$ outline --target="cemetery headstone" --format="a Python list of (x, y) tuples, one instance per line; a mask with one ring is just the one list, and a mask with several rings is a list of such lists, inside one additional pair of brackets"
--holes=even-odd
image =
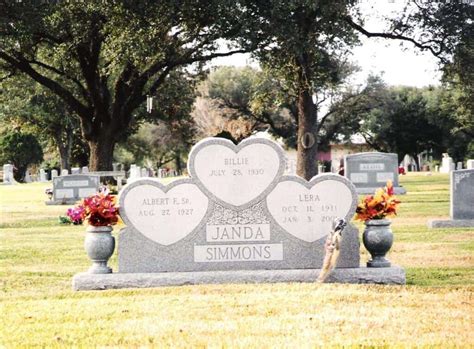
[(48, 181), (46, 171), (44, 169), (40, 169), (40, 182), (46, 182)]
[(95, 171), (93, 172), (88, 172), (87, 174), (93, 175), (101, 177), (113, 177), (117, 182), (117, 189), (119, 192), (122, 188), (122, 182), (126, 175), (125, 171)]
[(456, 169), (457, 170), (462, 170), (463, 168), (463, 163), (461, 162), (457, 162)]
[(137, 166), (134, 164), (132, 164), (130, 168), (130, 172), (129, 177), (130, 180), (135, 180), (139, 178), (140, 178), (141, 174), (141, 170), (139, 166)]
[[(73, 281), (75, 289), (86, 289), (120, 287), (149, 287), (167, 285), (205, 283), (248, 282), (315, 281), (323, 262), (325, 241), (337, 218), (352, 219), (357, 203), (357, 195), (354, 185), (344, 177), (334, 174), (321, 174), (308, 181), (297, 176), (283, 175), (286, 165), (283, 149), (276, 143), (266, 139), (254, 138), (245, 140), (238, 145), (224, 139), (210, 138), (197, 143), (189, 153), (188, 168), (189, 178), (179, 179), (165, 186), (156, 179), (142, 178), (129, 183), (121, 192), (119, 200), (121, 216), (126, 226), (119, 234), (118, 249), (118, 273), (105, 275), (77, 274)], [(404, 269), (394, 267), (371, 271), (360, 267), (358, 229), (349, 223), (344, 231), (337, 268), (331, 275), (333, 281), (356, 282), (405, 283)]]
[(444, 155), (443, 153), (442, 164), (439, 171), (442, 173), (449, 173), (455, 169), (454, 166), (455, 166), (451, 157), (446, 153)]
[(25, 179), (25, 183), (32, 183), (33, 181), (29, 172), (30, 171), (26, 171), (24, 181)]
[(82, 173), (84, 174), (89, 173), (89, 168), (87, 166), (83, 166), (81, 172)]
[(428, 226), (431, 228), (456, 227), (474, 227), (474, 169), (464, 169), (464, 170), (451, 171), (450, 182), (450, 220), (432, 220), (428, 221)]
[(80, 174), (75, 174), (73, 175), (60, 176), (53, 179), (53, 197), (51, 201), (47, 201), (46, 204), (50, 205), (73, 204), (79, 200), (85, 198), (98, 192), (100, 183), (99, 176)]
[(387, 180), (391, 180), (393, 183), (395, 194), (405, 194), (406, 190), (399, 185), (398, 160), (397, 154), (391, 153), (368, 152), (364, 153), (351, 154), (344, 157), (344, 163), (345, 175), (355, 186), (358, 194), (373, 194), (379, 188), (385, 186)]
[(58, 171), (56, 169), (52, 169), (51, 172), (51, 178), (53, 179), (57, 177), (58, 177)]
[(81, 169), (78, 167), (72, 167), (71, 170), (71, 174), (79, 174), (81, 173)]
[(469, 169), (474, 169), (474, 160), (472, 159), (468, 159), (470, 160), (467, 160), (466, 168)]
[(140, 177), (149, 177), (147, 168), (141, 168), (141, 172)]
[(69, 173), (68, 169), (62, 169), (61, 172), (61, 176), (65, 176), (69, 175)]
[(4, 164), (3, 167), (3, 184), (8, 185), (17, 184), (16, 180), (14, 179), (13, 166), (12, 164)]

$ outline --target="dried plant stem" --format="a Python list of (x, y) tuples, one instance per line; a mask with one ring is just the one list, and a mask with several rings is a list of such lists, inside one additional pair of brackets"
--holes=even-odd
[(323, 265), (317, 280), (318, 283), (323, 283), (332, 270), (335, 268), (340, 252), (340, 246), (342, 238), (341, 230), (336, 230), (330, 233), (325, 243), (325, 256), (323, 261)]

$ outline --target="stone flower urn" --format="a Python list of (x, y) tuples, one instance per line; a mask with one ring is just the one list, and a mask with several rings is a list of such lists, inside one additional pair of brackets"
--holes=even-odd
[(365, 247), (370, 253), (372, 258), (367, 263), (367, 267), (390, 267), (391, 265), (390, 261), (384, 257), (388, 251), (389, 251), (393, 243), (393, 234), (390, 227), (391, 221), (387, 219), (376, 219), (372, 220), (365, 221), (365, 229), (363, 233), (363, 243)]
[(113, 229), (111, 226), (89, 226), (86, 231), (86, 235), (84, 245), (86, 251), (89, 257), (92, 261), (92, 266), (89, 268), (88, 273), (93, 274), (103, 274), (112, 273), (112, 269), (106, 265), (115, 250), (115, 239), (111, 233)]

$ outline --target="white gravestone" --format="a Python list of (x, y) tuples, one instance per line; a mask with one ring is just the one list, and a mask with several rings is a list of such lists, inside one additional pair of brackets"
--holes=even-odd
[(46, 173), (44, 169), (40, 169), (40, 182), (47, 182), (47, 180)]
[(457, 162), (456, 169), (457, 170), (462, 170), (463, 168), (463, 163), (461, 162)]
[(58, 177), (58, 171), (56, 169), (52, 169), (51, 172), (51, 174), (52, 180), (57, 177)]
[(32, 183), (33, 181), (30, 175), (29, 171), (26, 171), (24, 181), (25, 179), (25, 183)]
[(140, 167), (139, 167), (134, 164), (132, 164), (130, 168), (130, 174), (129, 179), (134, 180), (140, 178), (141, 172)]
[(71, 170), (71, 174), (80, 174), (81, 170), (79, 167), (72, 167)]
[(3, 167), (3, 184), (12, 185), (10, 184), (15, 184), (17, 183), (14, 178), (13, 171), (13, 165), (11, 164), (4, 164)]
[(149, 177), (147, 168), (141, 168), (140, 178), (141, 177)]
[(89, 173), (89, 170), (87, 166), (83, 166), (85, 167), (82, 167), (82, 173), (84, 174)]
[(467, 169), (474, 169), (474, 161), (473, 159), (469, 159), (468, 161), (467, 159), (466, 168)]
[(449, 154), (443, 154), (442, 163), (440, 170), (441, 173), (449, 173), (454, 170), (454, 164), (452, 158), (447, 155)]
[(69, 173), (68, 169), (62, 169), (61, 172), (61, 176), (65, 176), (69, 175)]

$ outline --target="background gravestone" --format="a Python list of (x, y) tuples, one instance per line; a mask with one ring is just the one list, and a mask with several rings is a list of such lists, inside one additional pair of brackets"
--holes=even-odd
[(387, 180), (391, 180), (393, 183), (395, 194), (405, 194), (406, 190), (399, 186), (398, 159), (397, 154), (391, 153), (368, 152), (364, 153), (353, 154), (344, 156), (344, 163), (345, 175), (355, 186), (358, 194), (373, 194), (375, 190), (386, 185)]
[(474, 220), (474, 169), (468, 169), (462, 170), (453, 171), (451, 175), (451, 194), (450, 209), (451, 219), (463, 219)]
[(53, 180), (53, 197), (51, 201), (47, 201), (46, 204), (50, 205), (67, 204), (73, 204), (79, 200), (95, 194), (99, 191), (99, 176), (89, 175), (80, 175), (71, 175), (56, 177)]
[(9, 185), (13, 184), (17, 184), (16, 180), (14, 178), (13, 169), (13, 165), (11, 164), (4, 164), (3, 167), (3, 184)]
[(44, 169), (40, 169), (40, 182), (46, 182), (48, 181), (47, 176), (47, 174), (45, 170)]
[(433, 228), (460, 227), (474, 227), (474, 169), (464, 169), (464, 170), (451, 171), (450, 182), (450, 220), (428, 220), (428, 227)]

